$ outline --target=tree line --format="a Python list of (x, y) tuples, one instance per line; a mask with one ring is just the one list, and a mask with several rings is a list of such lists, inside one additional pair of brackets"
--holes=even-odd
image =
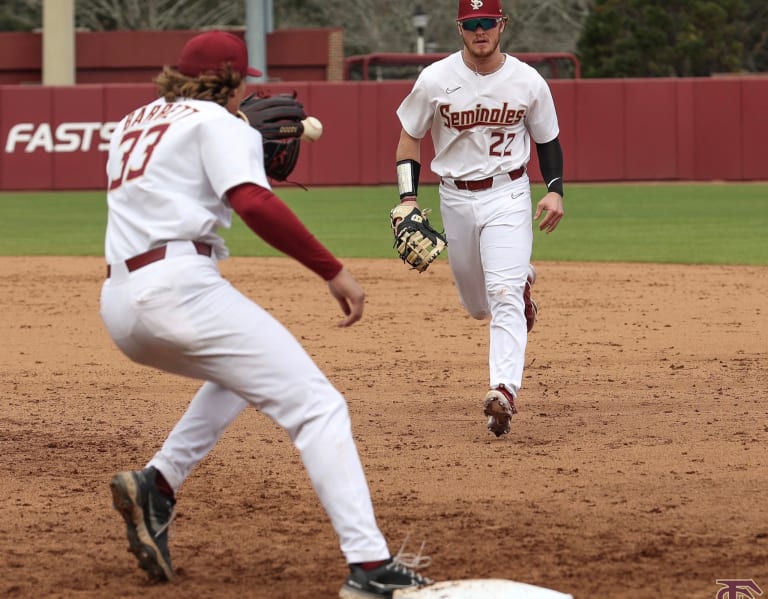
[[(583, 77), (665, 77), (708, 76), (719, 73), (768, 72), (768, 0), (504, 0), (504, 7), (511, 20), (502, 42), (506, 52), (572, 52), (580, 58)], [(345, 56), (378, 52), (416, 52), (416, 33), (412, 20), (416, 6), (428, 16), (428, 23), (422, 34), (427, 52), (450, 52), (460, 48), (461, 41), (455, 28), (456, 0), (421, 0), (274, 0), (274, 28), (343, 27)], [(244, 27), (245, 0), (75, 0), (75, 23), (78, 28), (89, 30), (183, 29)], [(0, 8), (0, 31), (34, 31), (42, 25), (42, 0), (4, 0)]]

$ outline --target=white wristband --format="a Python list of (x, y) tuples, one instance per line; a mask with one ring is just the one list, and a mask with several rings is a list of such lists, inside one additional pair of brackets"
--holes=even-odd
[(398, 188), (401, 199), (408, 196), (417, 196), (420, 170), (420, 164), (414, 160), (410, 159), (397, 161), (396, 168), (398, 183)]

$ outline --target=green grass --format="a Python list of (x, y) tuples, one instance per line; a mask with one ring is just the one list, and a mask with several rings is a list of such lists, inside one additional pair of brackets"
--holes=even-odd
[(768, 265), (768, 184), (716, 184), (626, 185), (571, 185), (566, 188), (565, 216), (557, 230), (551, 235), (536, 235), (533, 257), (543, 260), (613, 261)]
[[(534, 260), (655, 262), (768, 265), (768, 184), (714, 184), (571, 184), (566, 187), (565, 217), (556, 231), (548, 236), (535, 231)], [(103, 255), (103, 238), (106, 220), (105, 200), (102, 192), (5, 193), (0, 193), (0, 255)], [(378, 257), (395, 258), (387, 215), (397, 199), (392, 186), (374, 187), (314, 188), (307, 191), (297, 188), (279, 188), (275, 191), (286, 201), (321, 241), (340, 257)], [(271, 256), (280, 254), (256, 237), (235, 215), (232, 229), (223, 231), (232, 254), (242, 256)], [(420, 193), (422, 206), (434, 209), (430, 220), (441, 229), (436, 186), (424, 185)], [(542, 195), (542, 186), (534, 186), (534, 199)]]

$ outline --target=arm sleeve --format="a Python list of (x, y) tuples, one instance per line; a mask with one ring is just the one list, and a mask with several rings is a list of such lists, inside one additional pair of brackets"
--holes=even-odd
[(283, 201), (269, 190), (254, 184), (246, 183), (230, 189), (226, 194), (233, 209), (254, 232), (266, 242), (278, 250), (295, 259), (327, 281), (333, 279), (344, 267), (314, 236)]
[(563, 187), (563, 158), (562, 149), (559, 141), (559, 137), (555, 137), (554, 139), (546, 143), (537, 143), (536, 146), (540, 169), (543, 179), (548, 191), (555, 192), (564, 198)]

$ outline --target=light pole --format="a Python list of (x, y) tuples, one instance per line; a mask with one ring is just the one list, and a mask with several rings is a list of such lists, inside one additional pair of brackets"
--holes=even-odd
[(412, 16), (412, 23), (417, 33), (417, 41), (416, 54), (425, 54), (424, 35), (425, 29), (428, 23), (429, 18), (420, 5), (417, 5)]

